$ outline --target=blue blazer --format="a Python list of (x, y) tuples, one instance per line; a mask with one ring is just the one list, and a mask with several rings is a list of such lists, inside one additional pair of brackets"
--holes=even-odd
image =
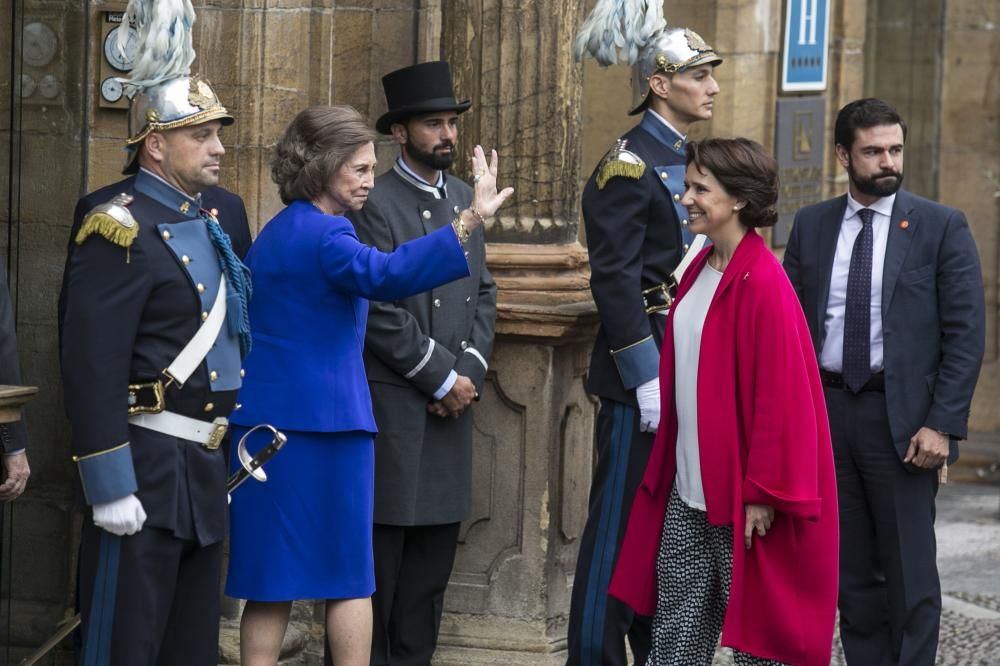
[[(985, 350), (985, 308), (982, 274), (977, 249), (963, 212), (899, 189), (892, 211), (882, 282), (882, 316), (886, 406), (893, 440), (901, 459), (905, 454), (910, 439), (922, 425), (950, 434), (952, 441), (949, 463), (959, 455), (955, 440), (966, 439), (970, 406)], [(825, 319), (830, 282), (838, 236), (848, 200), (845, 195), (804, 208), (797, 213), (784, 257), (784, 266), (801, 301), (818, 354), (825, 340)]]
[(231, 416), (231, 422), (247, 426), (268, 423), (278, 428), (311, 432), (376, 431), (362, 354), (368, 313), (368, 300), (393, 300), (405, 298), (470, 274), (463, 249), (450, 225), (402, 245), (389, 254), (360, 243), (349, 219), (325, 214), (310, 203), (296, 200), (272, 219), (259, 234), (246, 259), (253, 277), (254, 293), (249, 308), (253, 347), (244, 364), (245, 377), (238, 400), (241, 405)]

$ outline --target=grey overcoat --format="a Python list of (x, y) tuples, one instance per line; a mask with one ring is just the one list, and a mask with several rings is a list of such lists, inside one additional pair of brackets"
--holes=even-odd
[[(473, 232), (465, 247), (471, 276), (397, 302), (371, 302), (364, 354), (378, 433), (375, 442), (375, 523), (404, 526), (442, 524), (463, 521), (470, 506), (472, 415), (469, 409), (458, 419), (444, 419), (427, 413), (427, 406), (452, 370), (469, 378), (481, 392), (493, 344), (496, 307), (496, 287), (486, 266), (484, 236), (481, 228)], [(444, 188), (438, 189), (414, 179), (398, 166), (379, 177), (364, 209), (350, 214), (360, 240), (386, 251), (452, 222), (458, 212), (470, 205), (472, 189), (461, 180), (446, 175)]]

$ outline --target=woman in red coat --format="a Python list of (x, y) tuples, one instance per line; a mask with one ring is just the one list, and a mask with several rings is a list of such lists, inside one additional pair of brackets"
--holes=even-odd
[(773, 225), (776, 220), (777, 178), (775, 161), (757, 143), (744, 139), (714, 139), (689, 145), (684, 199), (691, 231), (708, 235), (712, 243), (694, 260), (684, 276), (666, 326), (660, 370), (662, 417), (642, 484), (636, 495), (609, 592), (643, 615), (654, 614), (653, 647), (647, 666), (710, 664), (721, 631), (722, 644), (734, 648), (736, 664), (829, 665), (836, 607), (838, 535), (836, 487), (827, 415), (814, 352), (804, 315), (785, 273), (754, 228)]

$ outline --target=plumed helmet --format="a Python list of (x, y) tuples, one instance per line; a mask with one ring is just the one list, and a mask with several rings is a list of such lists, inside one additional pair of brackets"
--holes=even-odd
[(685, 28), (670, 28), (659, 32), (652, 42), (642, 49), (640, 56), (633, 68), (633, 106), (630, 115), (636, 114), (645, 109), (649, 102), (649, 78), (657, 72), (672, 74), (693, 67), (706, 64), (719, 65), (723, 60), (695, 31)]
[[(123, 174), (137, 172), (139, 147), (149, 133), (195, 125), (218, 119), (225, 125), (233, 124), (234, 118), (222, 104), (208, 82), (189, 72), (196, 55), (192, 47), (191, 30), (195, 16), (190, 0), (129, 0), (125, 18), (135, 25), (140, 36), (135, 67), (131, 70), (129, 79), (121, 80), (130, 99), (128, 135), (125, 148), (127, 153)], [(119, 31), (120, 40), (124, 38), (124, 31)]]
[(662, 12), (662, 0), (598, 0), (576, 38), (574, 46), (574, 55), (577, 60), (589, 55), (605, 67), (621, 60), (633, 66), (633, 102), (630, 114), (636, 114), (645, 109), (649, 102), (649, 78), (657, 72), (671, 74), (702, 64), (719, 65), (723, 59), (694, 31), (684, 28), (668, 28)]

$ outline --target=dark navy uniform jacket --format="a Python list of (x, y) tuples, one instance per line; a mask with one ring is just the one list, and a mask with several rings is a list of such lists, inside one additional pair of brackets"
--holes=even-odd
[[(0, 263), (0, 384), (13, 385), (21, 385), (21, 379), (15, 332), (15, 318), (7, 282), (5, 266)], [(10, 423), (0, 424), (0, 452), (12, 453), (27, 448), (27, 431), (23, 413), (21, 420)]]
[[(585, 186), (582, 203), (591, 270), (591, 289), (601, 321), (592, 355), (587, 385), (588, 392), (627, 404), (636, 404), (634, 388), (658, 375), (660, 346), (666, 317), (662, 314), (647, 315), (641, 290), (669, 281), (693, 236), (686, 229), (686, 210), (681, 204), (686, 157), (684, 139), (648, 110), (641, 122), (622, 137), (626, 144), (620, 148), (634, 155), (622, 155), (614, 148), (597, 167)], [(635, 161), (636, 156), (644, 165), (639, 176), (635, 168), (631, 174), (612, 176), (599, 188), (602, 170), (615, 161)]]
[[(72, 450), (78, 462), (87, 503), (93, 505), (136, 493), (148, 515), (146, 525), (172, 530), (179, 538), (196, 539), (204, 545), (222, 540), (226, 526), (226, 465), (222, 448), (213, 451), (188, 441), (128, 424), (128, 384), (155, 381), (194, 335), (214, 302), (222, 272), (199, 209), (212, 210), (231, 239), (236, 255), (245, 256), (251, 242), (245, 209), (241, 198), (220, 188), (208, 188), (199, 203), (142, 169), (137, 175), (86, 196), (77, 205), (71, 238), (75, 239), (87, 212), (123, 192), (135, 198), (128, 208), (139, 226), (138, 235), (128, 249), (95, 232), (78, 245), (71, 240), (60, 299), (60, 350), (66, 409), (73, 429)], [(224, 324), (213, 348), (181, 389), (173, 385), (166, 389), (166, 410), (209, 422), (233, 411), (241, 374), (238, 337)]]

